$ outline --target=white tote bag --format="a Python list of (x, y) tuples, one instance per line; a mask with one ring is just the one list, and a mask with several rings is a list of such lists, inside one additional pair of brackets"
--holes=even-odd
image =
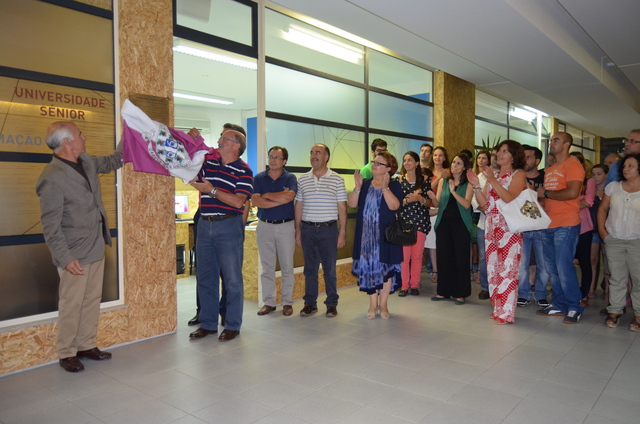
[(500, 199), (496, 200), (497, 207), (504, 217), (511, 233), (518, 233), (539, 230), (548, 228), (551, 222), (549, 217), (539, 203), (536, 191), (529, 189), (524, 189), (517, 198), (510, 202), (506, 203)]

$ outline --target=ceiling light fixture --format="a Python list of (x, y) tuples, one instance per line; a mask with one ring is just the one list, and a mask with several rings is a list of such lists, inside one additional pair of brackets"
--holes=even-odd
[(287, 32), (283, 32), (283, 38), (294, 43), (350, 62), (357, 63), (362, 60), (363, 56), (362, 50), (330, 38), (305, 29), (292, 26)]
[(230, 105), (234, 103), (234, 99), (225, 98), (217, 97), (211, 97), (198, 94), (193, 94), (182, 92), (174, 92), (173, 95), (174, 97), (179, 98), (197, 101), (212, 103), (224, 105)]
[(191, 43), (185, 40), (175, 40), (174, 42), (173, 51), (176, 52), (224, 63), (233, 65), (249, 69), (256, 70), (257, 68), (257, 63), (244, 59), (221, 53), (212, 49), (205, 45), (195, 43)]

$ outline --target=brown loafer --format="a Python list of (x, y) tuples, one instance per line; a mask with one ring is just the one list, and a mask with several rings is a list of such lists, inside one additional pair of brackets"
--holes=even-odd
[(293, 309), (291, 305), (284, 305), (283, 308), (283, 315), (286, 316), (291, 316), (293, 313)]
[(102, 351), (96, 347), (91, 349), (82, 351), (77, 351), (76, 357), (85, 357), (90, 359), (99, 361), (100, 360), (106, 360), (111, 359), (113, 353)]
[(191, 339), (202, 338), (207, 336), (208, 335), (217, 333), (217, 330), (209, 330), (202, 328), (198, 328), (198, 329), (191, 333), (190, 332), (189, 338)]
[(276, 307), (267, 305), (266, 304), (256, 313), (260, 316), (268, 314), (276, 309)]
[(229, 341), (234, 339), (241, 332), (238, 330), (229, 330), (225, 329), (220, 335), (218, 338), (221, 341)]
[(59, 360), (59, 364), (65, 371), (75, 373), (84, 370), (84, 366), (81, 362), (77, 357), (70, 357), (64, 358)]

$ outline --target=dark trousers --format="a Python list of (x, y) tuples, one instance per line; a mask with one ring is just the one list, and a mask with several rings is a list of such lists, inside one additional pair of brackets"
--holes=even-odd
[(328, 227), (317, 227), (303, 223), (301, 225), (301, 237), (304, 260), (305, 292), (304, 298), (304, 303), (315, 307), (317, 305), (318, 289), (318, 274), (320, 262), (322, 264), (326, 293), (327, 297), (324, 303), (328, 306), (337, 306), (338, 302), (336, 271), (338, 228), (337, 222)]
[(590, 260), (592, 238), (593, 234), (591, 230), (579, 235), (578, 243), (576, 248), (575, 259), (578, 260), (581, 271), (581, 286), (580, 284), (582, 298), (586, 298), (589, 292), (592, 278), (593, 275)]
[(470, 255), (470, 234), (461, 218), (459, 220), (451, 219), (445, 219), (444, 216), (436, 230), (436, 247), (438, 270), (438, 275), (437, 294), (440, 296), (458, 298), (465, 298), (471, 295), (471, 288), (469, 271)]

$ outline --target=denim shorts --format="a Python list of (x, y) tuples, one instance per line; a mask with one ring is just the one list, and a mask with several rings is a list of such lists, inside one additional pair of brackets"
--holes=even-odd
[(602, 244), (603, 242), (598, 232), (599, 231), (593, 231), (592, 242), (592, 244)]

